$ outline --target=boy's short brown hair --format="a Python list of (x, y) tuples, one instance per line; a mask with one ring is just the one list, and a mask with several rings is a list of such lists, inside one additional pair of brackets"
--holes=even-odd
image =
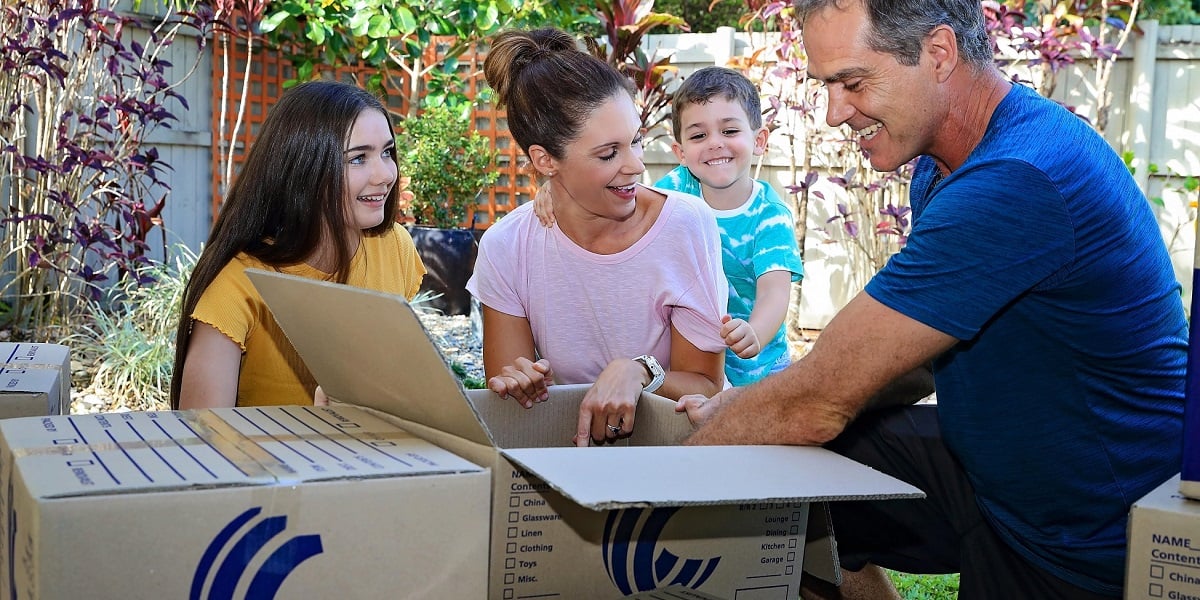
[(724, 67), (712, 66), (698, 70), (687, 77), (673, 95), (671, 121), (675, 140), (680, 141), (682, 133), (681, 110), (691, 104), (705, 104), (718, 95), (728, 100), (738, 103), (744, 110), (751, 128), (757, 131), (762, 125), (762, 113), (758, 89), (750, 80), (738, 71)]

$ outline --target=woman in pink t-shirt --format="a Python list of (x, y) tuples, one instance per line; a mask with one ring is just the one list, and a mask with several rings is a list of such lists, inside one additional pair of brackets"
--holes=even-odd
[(485, 77), (508, 112), (509, 129), (537, 172), (554, 183), (556, 226), (543, 229), (528, 203), (502, 218), (483, 235), (469, 290), (483, 305), (485, 371), (490, 389), (529, 408), (548, 397), (546, 386), (552, 383), (594, 383), (580, 407), (576, 444), (625, 436), (633, 430), (636, 401), (645, 389), (675, 399), (688, 393), (711, 395), (723, 388), (723, 340), (718, 336), (728, 292), (720, 261), (720, 242), (714, 216), (700, 198), (642, 186), (642, 124), (625, 77), (606, 63), (578, 50), (572, 36), (548, 27), (533, 31), (506, 31), (495, 38), (485, 62)]

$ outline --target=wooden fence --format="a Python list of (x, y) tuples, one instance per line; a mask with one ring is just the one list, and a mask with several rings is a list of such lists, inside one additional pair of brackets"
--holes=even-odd
[[(1181, 176), (1200, 175), (1200, 43), (1200, 27), (1186, 26), (1159, 27), (1152, 22), (1143, 22), (1144, 37), (1134, 38), (1116, 65), (1110, 86), (1114, 101), (1106, 138), (1118, 152), (1131, 152), (1138, 177), (1149, 196), (1163, 199), (1156, 207), (1165, 240), (1170, 244), (1179, 280), (1189, 294), (1195, 234), (1193, 223), (1195, 210), (1180, 189)], [(224, 50), (212, 43), (211, 78), (187, 89), (189, 137), (190, 153), (176, 155), (172, 198), (165, 215), (172, 239), (196, 249), (206, 236), (220, 201), (220, 171), (217, 152)], [(810, 234), (805, 249), (805, 277), (801, 307), (804, 326), (819, 327), (862, 285), (862, 273), (855, 273), (843, 244), (826, 243), (820, 234)], [(476, 129), (491, 140), (499, 153), (500, 178), (483, 196), (464, 224), (482, 229), (532, 196), (537, 184), (524, 168), (520, 150), (507, 133), (504, 112), (485, 105), (475, 112)], [(660, 56), (669, 55), (683, 76), (703, 66), (724, 63), (732, 57), (744, 56), (768, 43), (764, 37), (723, 28), (715, 33), (655, 35), (647, 37), (645, 49)], [(235, 152), (251, 143), (259, 123), (291, 74), (290, 66), (278, 56), (262, 50), (254, 52), (245, 121)], [(1092, 117), (1095, 84), (1090, 66), (1081, 62), (1062, 74), (1053, 97), (1076, 108), (1081, 115)], [(782, 196), (791, 181), (788, 156), (780, 148), (781, 135), (772, 135), (774, 147), (765, 157), (759, 177), (773, 184)], [(678, 163), (662, 141), (646, 149), (647, 183), (653, 181)], [(230, 108), (238, 105), (246, 51), (234, 50), (229, 74)], [(809, 231), (824, 227), (839, 190), (824, 189), (831, 201), (809, 205)], [(481, 72), (483, 53), (472, 51), (460, 58), (468, 73)], [(231, 129), (235, 115), (230, 109), (225, 116), (227, 130)], [(207, 123), (208, 136), (194, 130), (197, 123)], [(208, 202), (197, 202), (195, 194), (208, 194)], [(197, 179), (209, 183), (198, 189)]]

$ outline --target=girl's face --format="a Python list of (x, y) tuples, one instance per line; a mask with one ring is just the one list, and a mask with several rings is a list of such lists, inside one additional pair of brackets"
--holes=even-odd
[(636, 187), (644, 170), (642, 140), (642, 125), (639, 114), (628, 94), (620, 92), (595, 109), (582, 128), (578, 137), (564, 148), (564, 157), (556, 163), (559, 176), (555, 184), (555, 202), (559, 200), (559, 190), (585, 212), (601, 217), (623, 219), (632, 215), (636, 206)]
[(351, 129), (344, 151), (345, 195), (344, 201), (347, 213), (347, 225), (353, 236), (360, 235), (361, 231), (378, 225), (384, 220), (384, 207), (389, 193), (397, 178), (397, 167), (393, 157), (395, 149), (394, 136), (384, 115), (376, 109), (365, 109), (358, 116)]

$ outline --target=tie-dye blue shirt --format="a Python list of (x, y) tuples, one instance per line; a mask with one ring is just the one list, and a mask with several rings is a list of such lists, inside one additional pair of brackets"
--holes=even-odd
[[(791, 210), (771, 187), (757, 180), (752, 195), (742, 206), (731, 210), (714, 210), (721, 237), (722, 265), (729, 284), (728, 314), (748, 321), (755, 301), (758, 277), (770, 271), (783, 270), (792, 272), (792, 282), (800, 280), (803, 275), (800, 255), (795, 237), (794, 220)], [(750, 384), (766, 376), (788, 351), (785, 327), (781, 326), (771, 340), (762, 340), (762, 351), (751, 359), (741, 359), (729, 349), (726, 353), (726, 375), (732, 385), (739, 386)], [(701, 184), (686, 167), (680, 165), (655, 183), (655, 187), (676, 190), (702, 197)]]

